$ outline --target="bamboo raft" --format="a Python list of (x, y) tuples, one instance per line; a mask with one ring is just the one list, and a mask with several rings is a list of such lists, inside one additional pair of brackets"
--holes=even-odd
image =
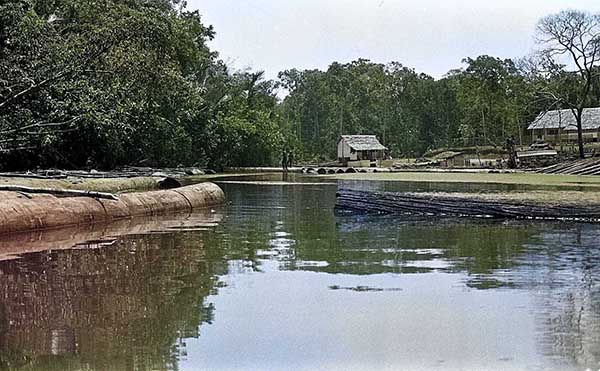
[(526, 201), (513, 201), (502, 199), (479, 198), (475, 195), (462, 194), (454, 195), (429, 193), (425, 194), (412, 193), (381, 192), (341, 189), (337, 191), (335, 211), (339, 213), (362, 214), (389, 214), (419, 216), (443, 216), (489, 218), (534, 219), (600, 221), (600, 205), (561, 205), (541, 203)]

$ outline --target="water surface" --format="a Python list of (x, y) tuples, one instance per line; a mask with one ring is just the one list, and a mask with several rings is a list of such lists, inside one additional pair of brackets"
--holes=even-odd
[(0, 265), (0, 366), (6, 369), (41, 370), (271, 370), (294, 369), (362, 370), (367, 369), (414, 370), (582, 370), (600, 368), (600, 292), (596, 283), (600, 277), (599, 226), (591, 224), (455, 219), (409, 219), (333, 215), (336, 186), (311, 182), (307, 185), (281, 184), (222, 184), (230, 201), (225, 207), (207, 212), (89, 230), (26, 236), (3, 241)]

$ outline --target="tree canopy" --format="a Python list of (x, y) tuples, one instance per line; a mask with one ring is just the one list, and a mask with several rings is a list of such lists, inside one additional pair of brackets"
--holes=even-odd
[(23, 168), (39, 166), (81, 167), (86, 166), (112, 167), (125, 164), (142, 163), (161, 165), (197, 164), (215, 166), (270, 162), (274, 144), (279, 138), (273, 117), (276, 101), (272, 83), (264, 81), (261, 74), (242, 73), (232, 74), (206, 43), (214, 37), (213, 28), (204, 26), (199, 13), (186, 11), (177, 1), (111, 0), (90, 2), (83, 0), (55, 1), (12, 0), (0, 5), (0, 144), (2, 166), (6, 168)]
[[(584, 158), (584, 145), (582, 135), (582, 117), (584, 109), (598, 103), (598, 99), (593, 92), (594, 86), (598, 76), (597, 66), (600, 62), (600, 14), (595, 14), (574, 10), (565, 10), (542, 19), (538, 24), (537, 30), (538, 42), (541, 47), (539, 53), (542, 62), (540, 65), (545, 68), (544, 72), (554, 77), (553, 83), (547, 85), (545, 93), (553, 99), (556, 105), (564, 106), (572, 111), (577, 123), (578, 140), (580, 157)], [(568, 65), (562, 63), (569, 61), (573, 68), (569, 70)]]
[(396, 156), (421, 154), (430, 149), (444, 147), (472, 145), (502, 145), (508, 136), (519, 136), (523, 124), (539, 113), (531, 110), (529, 104), (534, 94), (533, 86), (512, 60), (504, 60), (488, 56), (481, 56), (474, 59), (468, 58), (464, 60), (465, 67), (452, 71), (445, 77), (438, 80), (395, 62), (386, 65), (359, 60), (346, 64), (333, 63), (326, 72), (312, 70), (306, 71), (291, 70), (280, 73), (282, 84), (290, 92), (280, 106), (281, 116), (287, 124), (288, 131), (297, 137), (302, 143), (306, 158), (334, 158), (335, 144), (340, 134), (376, 134)]
[[(346, 63), (333, 62), (326, 71), (290, 69), (279, 73), (278, 79), (268, 80), (261, 71), (231, 71), (208, 44), (215, 36), (215, 29), (204, 24), (199, 11), (189, 11), (180, 0), (6, 0), (0, 4), (0, 168), (8, 170), (55, 167), (72, 168), (111, 168), (127, 164), (162, 166), (192, 165), (213, 167), (270, 165), (278, 163), (283, 150), (293, 151), (295, 159), (323, 161), (335, 158), (336, 143), (340, 134), (376, 134), (396, 157), (420, 155), (430, 149), (455, 146), (502, 145), (508, 137), (520, 137), (525, 124), (532, 121), (539, 112), (551, 108), (573, 108), (574, 112), (598, 103), (600, 92), (597, 76), (597, 15), (567, 11), (541, 20), (539, 28), (548, 53), (533, 64), (525, 60), (510, 60), (485, 55), (464, 59), (462, 67), (437, 80), (395, 61), (385, 64), (360, 59)], [(571, 27), (576, 33), (579, 24), (583, 50), (573, 60), (582, 67), (576, 75), (555, 57), (571, 53), (561, 38), (570, 36), (559, 27)]]

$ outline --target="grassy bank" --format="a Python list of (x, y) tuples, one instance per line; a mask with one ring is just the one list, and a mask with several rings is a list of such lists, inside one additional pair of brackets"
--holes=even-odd
[(600, 194), (597, 192), (557, 191), (532, 191), (524, 192), (518, 191), (516, 192), (473, 193), (456, 193), (434, 192), (421, 192), (420, 195), (428, 195), (434, 197), (461, 197), (467, 200), (478, 200), (486, 202), (504, 202), (521, 203), (544, 206), (585, 207), (583, 206), (600, 207)]
[(564, 187), (588, 187), (591, 189), (596, 188), (600, 189), (600, 176), (587, 176), (557, 175), (522, 173), (444, 173), (422, 172), (400, 172), (396, 173), (369, 173), (339, 174), (323, 176), (335, 179), (408, 182), (456, 183), (485, 184), (507, 184), (537, 186)]

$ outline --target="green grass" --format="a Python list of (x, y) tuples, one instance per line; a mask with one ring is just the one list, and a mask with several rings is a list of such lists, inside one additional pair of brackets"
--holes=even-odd
[(456, 173), (446, 172), (442, 173), (428, 172), (399, 172), (395, 173), (370, 173), (338, 174), (326, 176), (337, 179), (358, 180), (389, 181), (404, 182), (428, 182), (451, 183), (494, 184), (508, 184), (538, 186), (571, 187), (583, 187), (600, 188), (600, 176), (549, 175), (545, 174), (519, 173)]

